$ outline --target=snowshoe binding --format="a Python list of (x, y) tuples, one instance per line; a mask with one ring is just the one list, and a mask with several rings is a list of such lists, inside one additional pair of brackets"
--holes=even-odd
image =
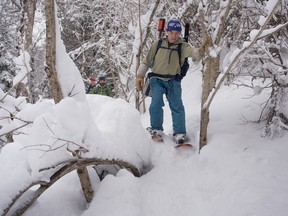
[(152, 140), (156, 142), (163, 142), (162, 134), (163, 132), (161, 130), (153, 129), (150, 127), (147, 128), (148, 131), (151, 135)]
[(174, 140), (176, 144), (175, 147), (176, 148), (192, 148), (192, 145), (188, 143), (189, 141), (188, 136), (187, 138), (186, 134), (175, 134), (174, 136)]

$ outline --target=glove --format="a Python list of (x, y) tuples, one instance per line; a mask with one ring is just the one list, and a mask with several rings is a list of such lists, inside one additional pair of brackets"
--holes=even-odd
[(144, 84), (144, 78), (138, 77), (136, 79), (136, 87), (137, 91), (142, 91)]

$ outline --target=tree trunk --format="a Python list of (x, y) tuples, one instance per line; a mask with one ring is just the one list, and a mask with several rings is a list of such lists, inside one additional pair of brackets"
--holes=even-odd
[[(207, 144), (207, 129), (209, 121), (209, 108), (212, 101), (216, 93), (234, 65), (242, 54), (247, 50), (260, 38), (262, 33), (272, 17), (281, 1), (278, 1), (274, 6), (266, 20), (264, 24), (262, 24), (260, 29), (257, 33), (253, 38), (253, 40), (249, 42), (249, 45), (246, 44), (245, 48), (244, 48), (234, 56), (227, 68), (224, 72), (222, 77), (219, 80), (216, 86), (216, 80), (220, 74), (220, 70), (219, 65), (220, 59), (219, 55), (215, 58), (210, 56), (207, 58), (206, 67), (204, 70), (203, 84), (202, 101), (201, 118), (200, 129), (199, 150)], [(232, 7), (232, 0), (229, 0), (226, 8), (224, 9), (226, 10), (221, 19), (219, 30), (217, 33), (217, 36), (214, 42), (218, 47), (221, 43), (221, 39), (224, 32), (225, 26), (225, 22), (229, 17), (230, 11)], [(202, 28), (208, 36), (207, 29), (205, 29), (203, 15), (201, 20)], [(213, 87), (214, 89), (213, 93), (212, 91)], [(207, 53), (207, 47), (206, 50)]]
[[(209, 112), (209, 105), (207, 104), (208, 98), (211, 92), (215, 86), (217, 78), (220, 74), (220, 67), (219, 69), (220, 61), (220, 56), (213, 57), (208, 54), (205, 62), (205, 66), (203, 72), (203, 84), (202, 88), (201, 109), (200, 129), (199, 146), (199, 152), (207, 143), (207, 133), (210, 113)], [(232, 5), (232, 0), (229, 0), (225, 9), (225, 13), (220, 18), (220, 22), (218, 31), (213, 45), (212, 37), (209, 34), (207, 28), (205, 24), (205, 18), (203, 9), (200, 12), (200, 25), (203, 32), (204, 40), (212, 41), (211, 42), (210, 46), (213, 47), (215, 43), (215, 45), (219, 46), (224, 33), (225, 25), (225, 21), (228, 19), (230, 10)], [(209, 53), (209, 47), (205, 46), (205, 53)]]
[[(143, 37), (142, 33), (143, 33), (141, 25), (141, 20), (140, 5), (140, 0), (138, 0), (138, 20), (139, 24), (140, 38), (140, 46), (138, 48), (138, 53), (136, 55), (136, 68), (135, 75), (137, 78), (137, 71), (140, 65), (140, 61), (142, 53), (142, 49)], [(139, 112), (140, 110), (140, 93), (136, 88), (135, 103), (135, 107)], [(147, 34), (146, 35), (147, 37)]]
[(56, 67), (55, 68), (56, 58), (56, 39), (55, 18), (55, 9), (54, 0), (46, 0), (45, 3), (46, 25), (46, 65), (45, 71), (49, 80), (51, 90), (53, 98), (55, 102), (56, 103), (60, 102), (60, 100), (64, 98), (63, 97), (60, 85), (58, 81)]
[(23, 23), (21, 26), (20, 31), (24, 40), (23, 39), (24, 46), (24, 50), (28, 52), (31, 56), (32, 39), (33, 33), (34, 21), (36, 6), (37, 1), (35, 0), (23, 0), (23, 13), (21, 21)]
[[(55, 65), (56, 59), (56, 36), (55, 13), (55, 9), (54, 0), (46, 0), (45, 8), (46, 16), (46, 62), (47, 66), (45, 70), (49, 79), (53, 97), (55, 102), (56, 103), (60, 102), (61, 99), (63, 99), (63, 93), (62, 95), (60, 84), (57, 77), (57, 73)], [(77, 169), (77, 173), (79, 177), (84, 195), (88, 203), (92, 200), (93, 195), (93, 191), (91, 187), (90, 179), (86, 168)]]
[[(20, 20), (20, 26), (19, 30), (20, 34), (20, 37), (18, 41), (18, 55), (20, 56), (23, 51), (24, 51), (28, 52), (31, 57), (32, 37), (33, 33), (34, 21), (36, 6), (36, 0), (23, 0), (22, 4), (23, 6), (22, 12), (22, 16)], [(29, 96), (27, 85), (22, 82), (19, 82), (16, 88), (16, 97), (23, 96), (28, 98)]]
[[(140, 0), (138, 2), (138, 10), (139, 22), (140, 40), (140, 45), (138, 48), (138, 52), (136, 55), (136, 73), (140, 65), (140, 61), (143, 57), (143, 53), (142, 50), (144, 46), (146, 46), (148, 39), (151, 33), (151, 31), (150, 26), (153, 20), (153, 18), (155, 15), (160, 2), (160, 0), (157, 0), (155, 3), (150, 16), (149, 18), (149, 22), (146, 29), (146, 34), (144, 39), (143, 41), (142, 33), (143, 33), (141, 25), (141, 15), (140, 10), (141, 12), (141, 7)], [(135, 105), (136, 109), (140, 111), (141, 106), (141, 102), (143, 102), (143, 108), (144, 112), (146, 112), (145, 101), (145, 96), (142, 101), (141, 99), (140, 101), (140, 92), (136, 91)], [(138, 75), (136, 74), (135, 74), (136, 76)]]
[[(113, 82), (114, 92), (115, 97), (117, 97), (119, 94), (119, 87), (117, 83), (116, 77), (114, 71), (115, 71), (115, 67), (113, 66), (112, 59), (110, 52), (111, 48), (111, 42), (109, 40), (108, 35), (105, 29), (104, 33), (104, 37), (106, 46), (107, 47), (106, 52), (106, 60), (108, 64), (108, 67), (111, 73)], [(106, 19), (104, 19), (104, 26), (106, 26)], [(119, 79), (118, 81), (120, 81)]]
[(219, 74), (219, 65), (220, 57), (213, 57), (209, 56), (205, 62), (205, 65), (203, 73), (203, 85), (202, 89), (201, 108), (200, 131), (199, 146), (199, 152), (207, 143), (207, 133), (209, 121), (209, 109), (206, 105), (206, 103), (210, 93), (215, 86), (216, 80)]
[(93, 200), (92, 199), (94, 194), (94, 192), (92, 188), (90, 180), (88, 171), (86, 167), (81, 168), (77, 169), (77, 173), (80, 180), (81, 186), (84, 193), (85, 198), (88, 204), (89, 203)]

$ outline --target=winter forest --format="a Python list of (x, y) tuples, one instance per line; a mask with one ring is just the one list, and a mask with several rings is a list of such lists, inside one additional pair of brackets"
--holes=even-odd
[[(271, 161), (276, 166), (277, 153), (288, 153), (287, 141), (288, 117), (288, 2), (284, 0), (76, 0), (1, 0), (0, 7), (0, 215), (85, 215), (123, 215), (127, 216), (178, 215), (226, 216), (237, 215), (272, 215), (283, 216), (287, 213), (288, 188), (287, 155), (278, 161), (276, 170), (267, 161)], [(205, 46), (205, 57), (197, 65), (190, 61), (190, 71), (182, 82), (184, 103), (187, 97), (186, 117), (190, 128), (197, 132), (191, 134), (195, 147), (192, 158), (186, 155), (176, 164), (173, 150), (163, 147), (155, 147), (145, 129), (148, 125), (150, 97), (146, 97), (134, 87), (137, 70), (153, 42), (159, 38), (157, 27), (159, 18), (180, 20), (183, 26), (190, 24), (188, 43), (198, 48), (203, 40), (210, 42)], [(237, 178), (239, 170), (260, 181), (257, 158), (260, 154), (271, 173), (264, 175), (270, 177), (261, 185), (281, 185), (281, 189), (268, 192), (258, 188), (258, 182), (251, 186), (262, 195), (231, 199), (231, 194), (250, 191), (242, 182), (237, 189), (224, 187), (245, 177)], [(226, 134), (257, 128), (252, 137), (257, 140), (252, 147), (247, 144), (242, 133), (236, 148), (223, 144), (230, 139), (224, 136), (219, 152), (212, 146), (216, 139), (213, 133), (217, 127), (222, 127)], [(105, 76), (114, 98), (85, 94), (91, 78)], [(242, 127), (214, 126), (223, 119), (215, 120), (215, 112), (232, 119), (242, 118)], [(191, 184), (179, 179), (175, 175), (183, 177), (198, 177), (198, 181), (187, 187), (175, 188), (170, 179), (180, 185)], [(255, 150), (255, 158), (245, 167), (241, 163), (251, 149)], [(248, 117), (242, 114), (255, 104), (254, 99), (260, 97), (258, 109), (253, 108), (253, 115)], [(240, 100), (228, 102), (232, 89)], [(232, 109), (227, 107), (238, 104), (244, 97), (246, 104)], [(173, 205), (173, 200), (177, 203), (184, 203), (187, 207), (179, 209)], [(240, 149), (239, 144), (243, 150), (233, 158), (235, 149)], [(209, 178), (219, 180), (219, 184), (210, 182)], [(267, 196), (276, 195), (273, 200), (266, 200)], [(192, 207), (188, 205), (187, 199), (194, 201)], [(154, 196), (151, 191), (157, 191), (160, 195)], [(270, 144), (259, 147), (259, 142)], [(190, 197), (191, 193), (203, 198)], [(188, 172), (181, 173), (179, 167)], [(167, 135), (165, 144), (170, 143)], [(247, 172), (249, 166), (254, 172)], [(218, 101), (223, 101), (217, 109)], [(165, 126), (170, 134), (170, 126)], [(267, 153), (269, 148), (273, 153)], [(166, 191), (171, 189), (171, 195)], [(159, 179), (166, 179), (165, 183)], [(262, 205), (265, 200), (267, 205)]]

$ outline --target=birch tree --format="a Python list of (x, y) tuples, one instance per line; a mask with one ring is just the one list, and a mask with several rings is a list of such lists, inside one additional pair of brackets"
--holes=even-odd
[[(203, 4), (199, 9), (199, 13), (200, 17), (204, 17), (203, 13), (206, 12), (206, 19), (208, 14), (219, 14), (215, 18), (210, 20), (210, 24), (217, 23), (216, 28), (208, 28), (205, 23), (209, 23), (209, 20), (207, 20), (202, 19), (202, 29), (204, 36), (212, 39), (208, 51), (206, 48), (207, 57), (204, 61), (205, 65), (203, 71), (203, 89), (202, 94), (200, 135), (200, 139), (199, 143), (200, 149), (207, 144), (207, 131), (209, 120), (209, 108), (218, 90), (223, 82), (235, 67), (236, 64), (240, 58), (245, 53), (252, 48), (256, 41), (262, 39), (266, 36), (264, 32), (267, 27), (270, 20), (282, 1), (270, 1), (266, 3), (266, 10), (262, 10), (256, 17), (258, 17), (258, 24), (254, 24), (255, 28), (249, 30), (246, 34), (248, 37), (244, 38), (241, 45), (238, 41), (234, 41), (234, 46), (236, 43), (239, 47), (233, 49), (232, 53), (229, 53), (230, 58), (226, 65), (221, 65), (220, 59), (221, 53), (220, 48), (223, 48), (227, 40), (224, 40), (227, 32), (229, 21), (236, 13), (240, 13), (240, 11), (236, 10), (240, 3), (237, 1), (228, 0), (230, 1), (220, 1), (217, 13), (211, 11), (212, 5), (211, 4), (203, 8)], [(286, 23), (274, 28), (277, 28), (273, 30), (277, 30), (286, 26)], [(242, 7), (247, 5), (251, 6), (251, 2), (241, 4)], [(258, 4), (254, 2), (254, 6)], [(210, 11), (206, 9), (210, 7)]]
[(57, 77), (57, 73), (55, 65), (56, 61), (56, 39), (55, 18), (55, 9), (54, 0), (46, 0), (45, 6), (46, 24), (46, 62), (47, 66), (45, 69), (47, 76), (49, 80), (50, 86), (52, 93), (53, 98), (55, 102), (56, 103), (61, 102), (59, 101), (63, 98), (60, 85), (58, 80)]
[[(23, 52), (27, 52), (31, 58), (32, 50), (32, 40), (34, 21), (36, 6), (36, 0), (30, 0), (32, 1), (26, 0), (22, 0), (24, 1), (21, 1), (22, 12), (22, 16), (20, 20), (20, 25), (19, 30), (18, 30), (21, 36), (20, 37), (18, 41), (19, 57)], [(16, 87), (16, 95), (17, 97), (21, 95), (24, 96), (28, 98), (29, 96), (29, 89), (27, 83), (28, 83), (28, 79), (27, 80), (26, 82), (19, 82), (17, 86)], [(29, 79), (29, 75), (31, 71), (27, 71), (27, 79), (28, 77)]]

